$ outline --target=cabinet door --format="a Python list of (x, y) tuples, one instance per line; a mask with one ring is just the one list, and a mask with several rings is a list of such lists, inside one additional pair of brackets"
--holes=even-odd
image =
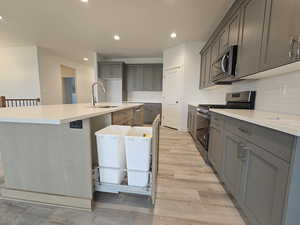
[(135, 65), (127, 65), (127, 72), (126, 70), (127, 78), (127, 88), (128, 92), (136, 91), (136, 84), (137, 70), (137, 66)]
[(206, 71), (206, 65), (207, 55), (208, 51), (207, 50), (201, 54), (201, 62), (200, 77), (200, 81), (199, 88), (202, 89), (205, 87)]
[(286, 190), (289, 171), (289, 167), (287, 163), (255, 145), (248, 143), (246, 149), (248, 153), (246, 157), (247, 158), (246, 165), (242, 195), (242, 205), (252, 225), (282, 225), (282, 218), (284, 210)]
[(228, 189), (236, 199), (239, 199), (240, 195), (241, 180), (243, 165), (242, 161), (239, 159), (238, 155), (240, 150), (241, 142), (240, 138), (228, 132), (227, 132), (225, 133), (224, 134), (224, 163), (223, 172), (222, 176), (226, 185)]
[(299, 2), (299, 0), (268, 0), (266, 15), (266, 19), (264, 32), (263, 47), (261, 66), (264, 70), (281, 66), (292, 62), (293, 60), (290, 56), (290, 44), (294, 34), (293, 31), (293, 23), (298, 21), (294, 16), (295, 2)]
[(136, 87), (135, 91), (143, 91), (143, 85), (144, 83), (143, 78), (144, 80), (143, 71), (143, 65), (137, 65), (136, 64), (137, 68), (136, 82), (135, 83)]
[(103, 79), (104, 78), (109, 78), (111, 73), (111, 68), (110, 64), (104, 63), (100, 63), (99, 66), (100, 77)]
[(221, 55), (228, 47), (229, 41), (229, 32), (228, 27), (227, 25), (221, 33), (220, 38), (220, 49), (219, 51)]
[(163, 65), (161, 64), (157, 64), (159, 65), (154, 65), (153, 74), (153, 91), (162, 91), (162, 81), (163, 69)]
[(211, 80), (211, 73), (212, 57), (211, 59), (212, 53), (211, 48), (208, 48), (206, 56), (206, 59), (205, 64), (206, 62), (205, 71), (205, 81), (204, 86), (207, 87), (214, 85)]
[(143, 65), (143, 91), (152, 91), (153, 89), (153, 65)]
[(248, 0), (242, 7), (243, 12), (242, 13), (242, 24), (240, 35), (241, 35), (238, 53), (237, 77), (241, 77), (253, 74), (258, 72), (259, 70), (261, 51), (263, 32), (263, 28), (264, 20), (266, 5), (266, 0)]
[(216, 61), (219, 56), (220, 50), (219, 52), (220, 48), (220, 39), (218, 38), (212, 43), (211, 50), (211, 55), (210, 70), (211, 68), (210, 75), (210, 80), (212, 80), (215, 75), (216, 75), (212, 65)]
[(111, 73), (110, 78), (122, 78), (123, 69), (123, 65), (122, 63), (118, 63), (114, 64), (114, 63), (110, 65), (111, 67)]
[(223, 160), (223, 150), (222, 135), (222, 130), (214, 127), (210, 127), (210, 131), (209, 148), (208, 154), (209, 160), (218, 173), (221, 174), (222, 170)]
[(241, 10), (237, 10), (239, 11), (233, 16), (228, 25), (228, 40), (229, 46), (236, 45), (238, 45), (239, 36), (240, 22)]

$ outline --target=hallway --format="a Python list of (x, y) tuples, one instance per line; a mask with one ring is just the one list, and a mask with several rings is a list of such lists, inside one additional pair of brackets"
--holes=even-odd
[(245, 225), (244, 221), (230, 198), (225, 191), (210, 167), (206, 165), (200, 156), (189, 134), (165, 128), (161, 128), (161, 132), (159, 172), (157, 200), (155, 209), (152, 209), (149, 198), (123, 194), (117, 195), (97, 193), (94, 212), (87, 212), (70, 209), (58, 208), (50, 206), (43, 206), (0, 200), (0, 225), (91, 225), (202, 225)]

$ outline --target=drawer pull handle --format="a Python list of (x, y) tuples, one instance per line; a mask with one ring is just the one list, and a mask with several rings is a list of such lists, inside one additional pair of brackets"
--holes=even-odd
[(250, 131), (246, 130), (247, 129), (241, 128), (239, 126), (238, 130), (245, 134), (251, 135), (249, 134), (251, 134)]
[(246, 161), (248, 154), (248, 150), (246, 146), (244, 144), (240, 143), (239, 146), (237, 153), (237, 158), (241, 160), (242, 161)]

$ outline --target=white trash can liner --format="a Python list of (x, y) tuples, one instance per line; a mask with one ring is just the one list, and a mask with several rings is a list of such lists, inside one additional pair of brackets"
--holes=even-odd
[[(149, 174), (151, 155), (152, 130), (152, 128), (142, 127), (132, 127), (125, 137), (125, 142), (126, 156), (128, 175), (128, 185), (137, 186), (143, 186), (141, 187), (147, 186), (149, 178)], [(148, 136), (144, 137), (145, 133)]]
[(130, 131), (130, 126), (122, 126), (112, 125), (101, 130), (95, 133), (97, 140), (97, 146), (98, 158), (100, 169), (100, 181), (102, 182), (120, 184), (124, 178), (125, 173), (124, 172), (125, 167), (126, 169), (125, 149), (124, 136)]

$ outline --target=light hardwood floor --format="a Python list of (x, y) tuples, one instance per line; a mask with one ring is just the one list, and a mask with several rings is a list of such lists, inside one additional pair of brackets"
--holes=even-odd
[[(160, 153), (158, 187), (158, 195), (156, 207), (152, 210), (151, 203), (148, 198), (140, 196), (122, 194), (118, 195), (97, 193), (96, 197), (95, 210), (92, 212), (86, 212), (70, 209), (66, 209), (49, 206), (42, 206), (23, 203), (0, 200), (0, 225), (113, 225), (245, 225), (244, 220), (214, 173), (210, 167), (206, 165), (200, 156), (189, 134), (165, 128), (161, 129)], [(1, 168), (0, 170), (0, 184), (1, 182)]]

